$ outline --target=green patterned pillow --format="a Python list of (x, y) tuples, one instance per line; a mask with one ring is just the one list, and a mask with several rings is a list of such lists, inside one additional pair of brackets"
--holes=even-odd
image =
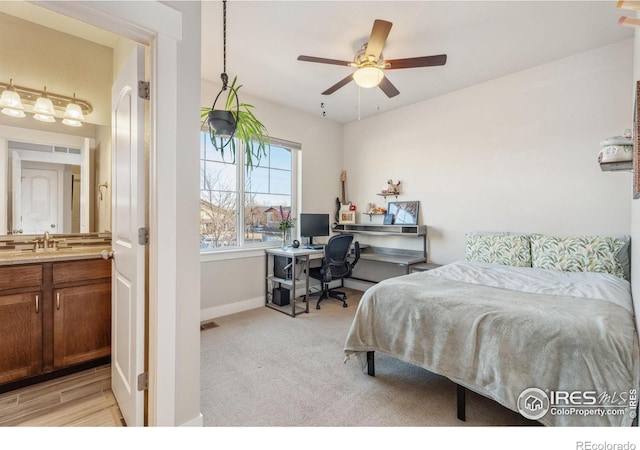
[(625, 279), (625, 271), (617, 256), (625, 244), (623, 240), (614, 237), (596, 236), (568, 237), (557, 237), (538, 235), (531, 235), (532, 267), (571, 272), (591, 272), (608, 273)]
[(465, 256), (467, 261), (483, 262), (488, 263), (524, 267), (531, 267), (531, 254), (529, 237), (525, 235), (475, 234), (471, 233), (466, 235), (466, 243)]

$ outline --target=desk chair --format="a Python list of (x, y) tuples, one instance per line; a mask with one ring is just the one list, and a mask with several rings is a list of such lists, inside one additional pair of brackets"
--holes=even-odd
[(322, 286), (322, 291), (312, 295), (320, 295), (316, 305), (316, 309), (320, 309), (320, 303), (326, 298), (334, 298), (343, 302), (343, 307), (347, 307), (346, 298), (346, 293), (333, 289), (329, 289), (329, 282), (351, 277), (353, 268), (360, 257), (360, 247), (357, 241), (354, 243), (355, 257), (351, 263), (348, 259), (349, 252), (354, 236), (351, 234), (343, 234), (330, 237), (324, 248), (324, 255), (321, 267), (314, 267), (310, 269), (309, 276), (320, 281)]

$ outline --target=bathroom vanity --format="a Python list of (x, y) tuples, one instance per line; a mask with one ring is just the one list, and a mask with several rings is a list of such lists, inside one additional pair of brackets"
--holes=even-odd
[(85, 368), (94, 363), (98, 365), (109, 361), (111, 352), (111, 263), (109, 246), (79, 247), (46, 252), (0, 252), (0, 390), (20, 380), (28, 381), (71, 371), (75, 368)]

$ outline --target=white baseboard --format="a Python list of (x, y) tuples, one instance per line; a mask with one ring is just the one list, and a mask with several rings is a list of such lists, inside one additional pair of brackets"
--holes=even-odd
[(362, 291), (364, 292), (365, 291), (369, 288), (375, 285), (375, 283), (368, 282), (350, 279), (345, 279), (345, 284), (344, 282), (345, 287)]
[(200, 311), (201, 322), (214, 319), (220, 317), (245, 311), (261, 307), (264, 307), (265, 303), (264, 295), (260, 297), (251, 299), (219, 306), (208, 308)]
[(200, 414), (195, 418), (179, 426), (183, 427), (203, 427), (203, 417), (202, 413), (198, 413)]
[[(265, 300), (263, 296), (260, 297), (228, 304), (218, 306), (205, 309), (200, 311), (200, 321), (202, 322), (220, 317), (245, 311), (266, 306), (265, 305)], [(345, 279), (345, 287), (351, 288), (364, 291), (373, 285), (373, 283), (362, 282), (358, 281)], [(302, 289), (296, 289), (298, 296), (304, 295), (305, 291), (303, 287)], [(318, 285), (314, 285), (313, 291), (316, 291), (319, 287)], [(339, 287), (338, 283), (335, 287)]]

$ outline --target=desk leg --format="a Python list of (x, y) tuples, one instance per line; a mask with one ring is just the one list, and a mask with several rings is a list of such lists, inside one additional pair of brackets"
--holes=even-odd
[(270, 255), (267, 253), (265, 253), (265, 307), (268, 303), (269, 293), (269, 286), (270, 282), (269, 277), (269, 261)]
[(306, 301), (306, 305), (305, 310), (306, 313), (309, 313), (309, 305), (310, 301), (309, 296), (309, 291), (310, 287), (309, 282), (310, 257), (311, 256), (307, 255), (306, 254), (305, 261), (305, 271), (306, 275), (305, 280), (306, 281), (305, 288), (305, 293), (304, 297)]
[(295, 318), (296, 316), (296, 257), (293, 255), (291, 264), (292, 284), (292, 290), (290, 293), (292, 308), (292, 317)]

